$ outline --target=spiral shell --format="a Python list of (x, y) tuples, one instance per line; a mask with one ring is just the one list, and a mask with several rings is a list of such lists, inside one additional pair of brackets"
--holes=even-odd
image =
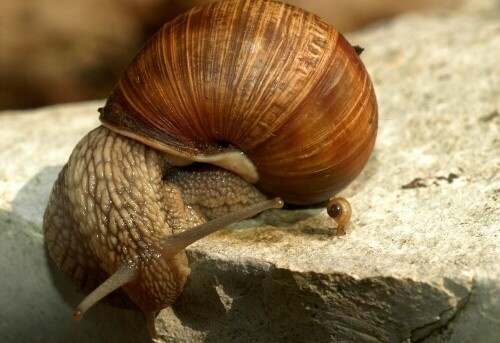
[[(251, 171), (240, 173), (265, 193), (279, 196), (289, 203), (305, 204), (323, 201), (335, 194), (351, 182), (361, 171), (369, 158), (375, 142), (377, 127), (377, 103), (370, 77), (354, 49), (339, 32), (316, 16), (296, 7), (271, 1), (257, 0), (217, 1), (192, 10), (168, 23), (149, 41), (128, 67), (101, 112), (101, 122), (113, 130), (163, 151), (182, 160), (211, 161), (225, 167), (224, 155), (248, 156)], [(234, 162), (234, 170), (243, 169), (244, 163)]]

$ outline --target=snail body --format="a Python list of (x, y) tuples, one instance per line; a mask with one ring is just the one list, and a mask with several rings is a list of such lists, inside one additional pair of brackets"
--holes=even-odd
[[(51, 257), (85, 293), (95, 289), (78, 307), (73, 316), (78, 320), (88, 308), (105, 296), (112, 303), (140, 308), (145, 313), (154, 338), (154, 313), (172, 304), (181, 292), (189, 272), (184, 247), (225, 225), (268, 209), (284, 206), (280, 199), (293, 204), (312, 204), (328, 200), (348, 184), (361, 172), (372, 151), (377, 131), (377, 104), (371, 81), (354, 48), (334, 29), (312, 14), (285, 4), (263, 0), (237, 0), (212, 3), (192, 10), (168, 23), (148, 42), (126, 70), (100, 113), (101, 126), (85, 136), (76, 147), (54, 186), (44, 218), (44, 232)], [(343, 213), (337, 204), (333, 213)]]

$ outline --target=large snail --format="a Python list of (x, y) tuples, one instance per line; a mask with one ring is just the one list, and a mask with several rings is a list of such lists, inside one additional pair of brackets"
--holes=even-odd
[[(90, 132), (79, 142), (55, 183), (44, 218), (45, 239), (52, 258), (83, 292), (91, 292), (77, 308), (73, 316), (78, 320), (88, 308), (105, 297), (112, 303), (139, 308), (145, 313), (152, 337), (157, 337), (153, 319), (156, 312), (172, 304), (181, 293), (189, 271), (184, 248), (196, 240), (230, 223), (256, 214), (266, 209), (282, 207), (284, 201), (291, 204), (312, 204), (326, 201), (351, 182), (364, 167), (374, 146), (377, 128), (377, 104), (370, 78), (355, 50), (338, 32), (313, 14), (285, 4), (263, 0), (225, 0), (196, 8), (166, 24), (145, 46), (128, 67), (100, 113), (101, 126)], [(345, 202), (334, 201), (328, 212), (335, 217), (345, 216)]]

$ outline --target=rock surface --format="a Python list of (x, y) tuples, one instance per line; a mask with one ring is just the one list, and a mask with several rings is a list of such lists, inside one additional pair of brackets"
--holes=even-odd
[[(379, 100), (380, 128), (376, 149), (365, 171), (343, 194), (351, 200), (355, 213), (346, 236), (332, 237), (332, 222), (322, 209), (272, 211), (233, 226), (196, 243), (188, 249), (192, 272), (185, 290), (176, 304), (160, 313), (157, 320), (163, 342), (394, 342), (423, 340), (427, 342), (496, 342), (500, 334), (500, 70), (499, 65), (500, 25), (498, 8), (485, 11), (481, 8), (476, 11), (404, 16), (384, 25), (350, 36), (350, 41), (367, 49), (362, 57), (373, 78)], [(128, 342), (149, 341), (149, 336), (142, 314), (98, 305), (78, 325), (70, 321), (71, 309), (83, 298), (49, 260), (43, 246), (42, 217), (53, 182), (79, 138), (98, 124), (96, 110), (103, 102), (92, 102), (21, 112), (4, 112), (0, 116), (0, 263), (2, 270), (0, 285), (0, 342)]]

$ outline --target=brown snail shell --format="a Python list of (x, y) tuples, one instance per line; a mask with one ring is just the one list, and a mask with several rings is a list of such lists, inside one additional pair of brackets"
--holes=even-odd
[[(373, 149), (377, 130), (377, 103), (370, 77), (355, 50), (339, 32), (314, 15), (295, 7), (272, 1), (241, 0), (216, 2), (192, 10), (168, 23), (151, 39), (128, 67), (101, 112), (101, 121), (110, 129), (163, 151), (182, 161), (209, 161), (238, 173), (266, 194), (280, 196), (288, 203), (309, 204), (326, 200), (349, 184), (363, 169)], [(248, 156), (240, 161), (227, 162), (223, 155)]]

